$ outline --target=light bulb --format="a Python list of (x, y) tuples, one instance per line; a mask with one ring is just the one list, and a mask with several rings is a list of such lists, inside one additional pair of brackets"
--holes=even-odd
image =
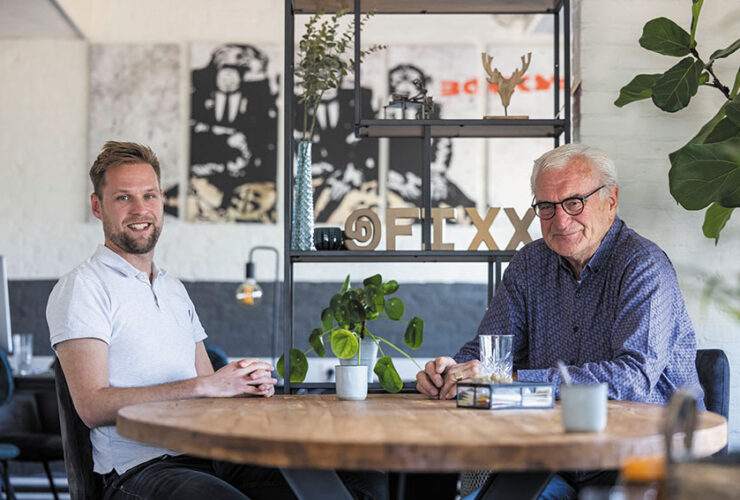
[(249, 307), (257, 305), (261, 302), (263, 294), (262, 287), (257, 283), (255, 279), (250, 277), (245, 280), (237, 289), (235, 295), (237, 301), (244, 305)]
[(246, 267), (246, 279), (237, 289), (235, 295), (237, 301), (245, 306), (250, 307), (257, 305), (261, 302), (263, 294), (262, 288), (256, 281), (254, 277), (254, 264), (251, 262), (247, 262)]

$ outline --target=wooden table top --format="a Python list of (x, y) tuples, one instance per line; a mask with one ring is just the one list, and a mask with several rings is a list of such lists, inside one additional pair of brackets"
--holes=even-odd
[[(200, 456), (279, 467), (366, 469), (409, 471), (448, 471), (490, 469), (513, 471), (616, 468), (626, 456), (660, 455), (664, 453), (662, 430), (664, 406), (630, 402), (608, 401), (608, 426), (602, 433), (564, 433), (560, 408), (494, 411), (456, 408), (455, 401), (430, 400), (419, 394), (370, 394), (365, 401), (340, 401), (333, 395), (277, 395), (271, 398), (198, 399), (140, 404), (120, 409), (116, 427), (120, 434), (134, 440)], [(722, 416), (708, 412), (699, 412), (694, 448), (696, 456), (706, 456), (722, 448), (727, 440), (727, 422)]]

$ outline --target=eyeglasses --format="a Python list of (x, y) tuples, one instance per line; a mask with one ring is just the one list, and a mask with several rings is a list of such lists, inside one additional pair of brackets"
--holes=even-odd
[(565, 213), (572, 216), (576, 216), (582, 213), (584, 209), (585, 200), (606, 186), (602, 185), (591, 192), (582, 197), (576, 196), (567, 198), (559, 202), (553, 202), (545, 201), (534, 203), (531, 205), (536, 215), (543, 220), (548, 220), (554, 217), (556, 213), (556, 206), (560, 205)]

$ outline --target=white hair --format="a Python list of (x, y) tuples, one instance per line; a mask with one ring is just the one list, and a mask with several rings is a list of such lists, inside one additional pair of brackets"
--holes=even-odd
[(606, 186), (599, 194), (600, 198), (604, 199), (614, 187), (618, 186), (616, 168), (613, 161), (605, 151), (582, 144), (565, 144), (547, 152), (534, 161), (530, 183), (533, 196), (536, 196), (535, 191), (537, 178), (543, 171), (563, 168), (577, 158), (585, 159), (600, 179), (598, 184)]

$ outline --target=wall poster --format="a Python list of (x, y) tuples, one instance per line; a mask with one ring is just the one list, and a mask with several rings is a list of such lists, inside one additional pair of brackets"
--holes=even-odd
[(276, 223), (277, 218), (277, 176), (279, 67), (281, 49), (277, 46), (259, 46), (240, 44), (195, 44), (191, 46), (190, 63), (192, 81), (190, 123), (190, 164), (187, 200), (187, 220), (192, 221)]

